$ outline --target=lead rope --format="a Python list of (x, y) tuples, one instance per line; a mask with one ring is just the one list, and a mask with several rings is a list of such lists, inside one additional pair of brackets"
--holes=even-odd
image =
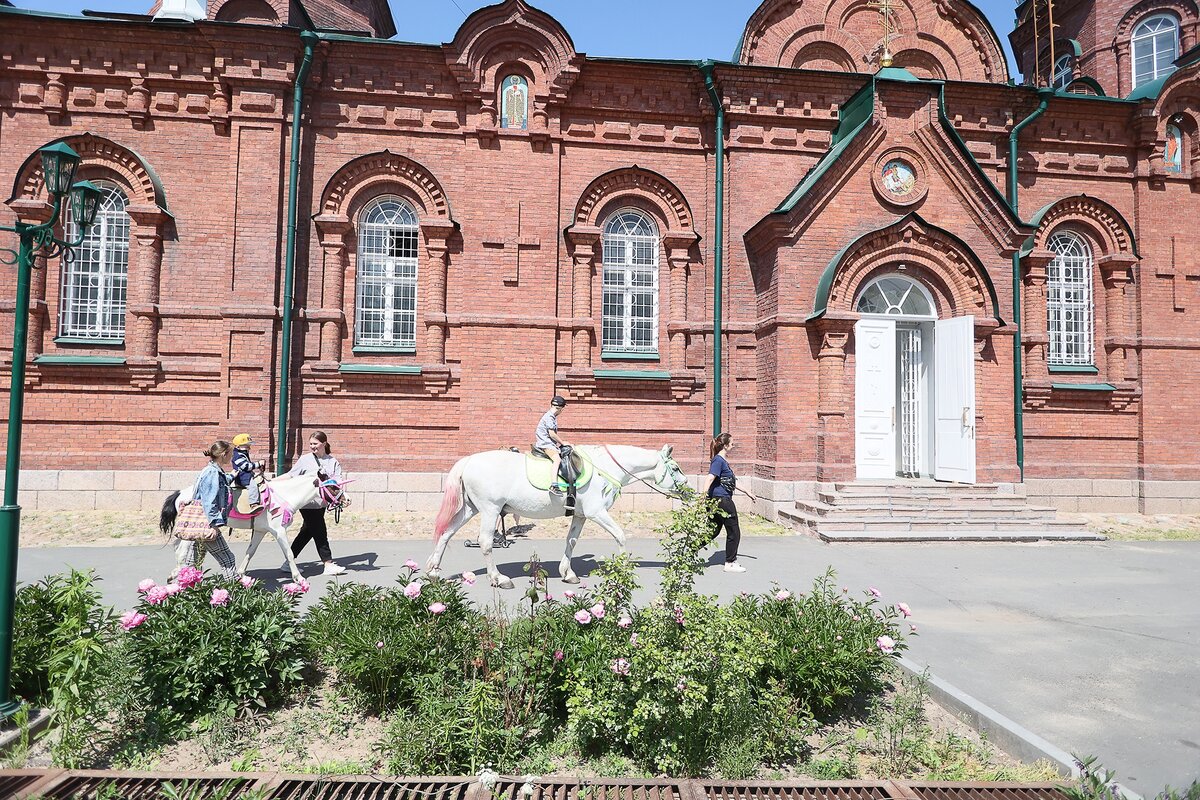
[(654, 491), (666, 497), (674, 499), (679, 499), (680, 495), (676, 493), (670, 493), (661, 489), (655, 484), (647, 481), (623, 466), (612, 453), (607, 444), (603, 445), (604, 450), (613, 463), (627, 475), (644, 484), (649, 487)]

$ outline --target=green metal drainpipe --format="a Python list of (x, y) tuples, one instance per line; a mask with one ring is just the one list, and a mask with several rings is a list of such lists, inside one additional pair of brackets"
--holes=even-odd
[(319, 36), (311, 31), (303, 31), (300, 35), (304, 48), (303, 57), (296, 74), (293, 96), (293, 107), (291, 127), (291, 155), (290, 159), (284, 282), (282, 303), (281, 352), (278, 413), (278, 430), (275, 463), (275, 472), (279, 473), (286, 469), (292, 334), (293, 297), (295, 272), (298, 179), (301, 139), (300, 134), (304, 88), (311, 66)]
[[(1013, 252), (1012, 263), (1013, 318), (1016, 327), (1013, 355), (1014, 392), (1014, 425), (1017, 462), (1022, 482), (1024, 478), (1023, 381), (1022, 324), (1020, 266), (1020, 252)], [(1043, 88), (1038, 90), (1039, 104), (1033, 112), (1010, 130), (1007, 175), (1008, 200), (1015, 216), (1020, 220), (1018, 201), (1019, 178), (1018, 173), (1018, 138), (1021, 131), (1045, 112), (1050, 98), (1054, 93), (1053, 89)]]
[(705, 86), (716, 113), (715, 129), (716, 151), (715, 200), (714, 273), (714, 348), (713, 437), (722, 433), (722, 402), (723, 286), (724, 170), (725, 150), (724, 135), (725, 117), (722, 102), (716, 87), (713, 71), (715, 61), (707, 60), (700, 63), (699, 68), (704, 78)]

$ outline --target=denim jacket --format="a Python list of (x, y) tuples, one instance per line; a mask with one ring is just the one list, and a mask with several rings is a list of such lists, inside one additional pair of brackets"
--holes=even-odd
[(230, 501), (229, 487), (227, 477), (221, 468), (214, 462), (210, 462), (199, 475), (196, 485), (195, 498), (199, 500), (211, 525), (224, 526), (228, 524), (227, 517)]

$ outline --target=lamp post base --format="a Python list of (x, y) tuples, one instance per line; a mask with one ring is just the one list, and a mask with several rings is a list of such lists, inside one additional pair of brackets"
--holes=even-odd
[(14, 624), (16, 577), (21, 507), (15, 503), (0, 505), (0, 623), (0, 667), (0, 718), (7, 720), (19, 709), (21, 704), (13, 699), (11, 688), (11, 673), (14, 638)]

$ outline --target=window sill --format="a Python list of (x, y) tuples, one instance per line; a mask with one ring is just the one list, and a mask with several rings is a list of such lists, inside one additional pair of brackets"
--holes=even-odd
[(418, 365), (357, 364), (341, 363), (338, 370), (341, 374), (382, 374), (405, 375), (418, 375), (422, 373), (422, 367)]
[(1098, 367), (1091, 365), (1052, 365), (1048, 368), (1050, 374), (1088, 374), (1095, 375), (1099, 373)]
[(64, 345), (80, 345), (104, 347), (123, 347), (125, 343), (125, 339), (95, 339), (83, 337), (60, 336), (53, 340), (55, 344)]
[(126, 358), (117, 356), (98, 356), (55, 354), (44, 354), (38, 356), (33, 360), (33, 364), (46, 365), (102, 366), (117, 366), (126, 364)]
[(668, 381), (672, 378), (668, 371), (649, 370), (629, 370), (607, 369), (598, 369), (593, 371), (594, 377), (599, 380), (637, 380)]
[(415, 354), (416, 350), (415, 346), (395, 346), (373, 345), (355, 345), (352, 349), (353, 354), (370, 354), (379, 353), (402, 354)]
[(1116, 387), (1111, 384), (1105, 383), (1089, 383), (1085, 384), (1065, 383), (1051, 383), (1051, 389), (1058, 391), (1075, 391), (1098, 392), (1112, 392), (1116, 391)]
[(653, 352), (633, 352), (611, 351), (602, 351), (601, 358), (604, 361), (660, 361), (660, 355), (657, 351)]

